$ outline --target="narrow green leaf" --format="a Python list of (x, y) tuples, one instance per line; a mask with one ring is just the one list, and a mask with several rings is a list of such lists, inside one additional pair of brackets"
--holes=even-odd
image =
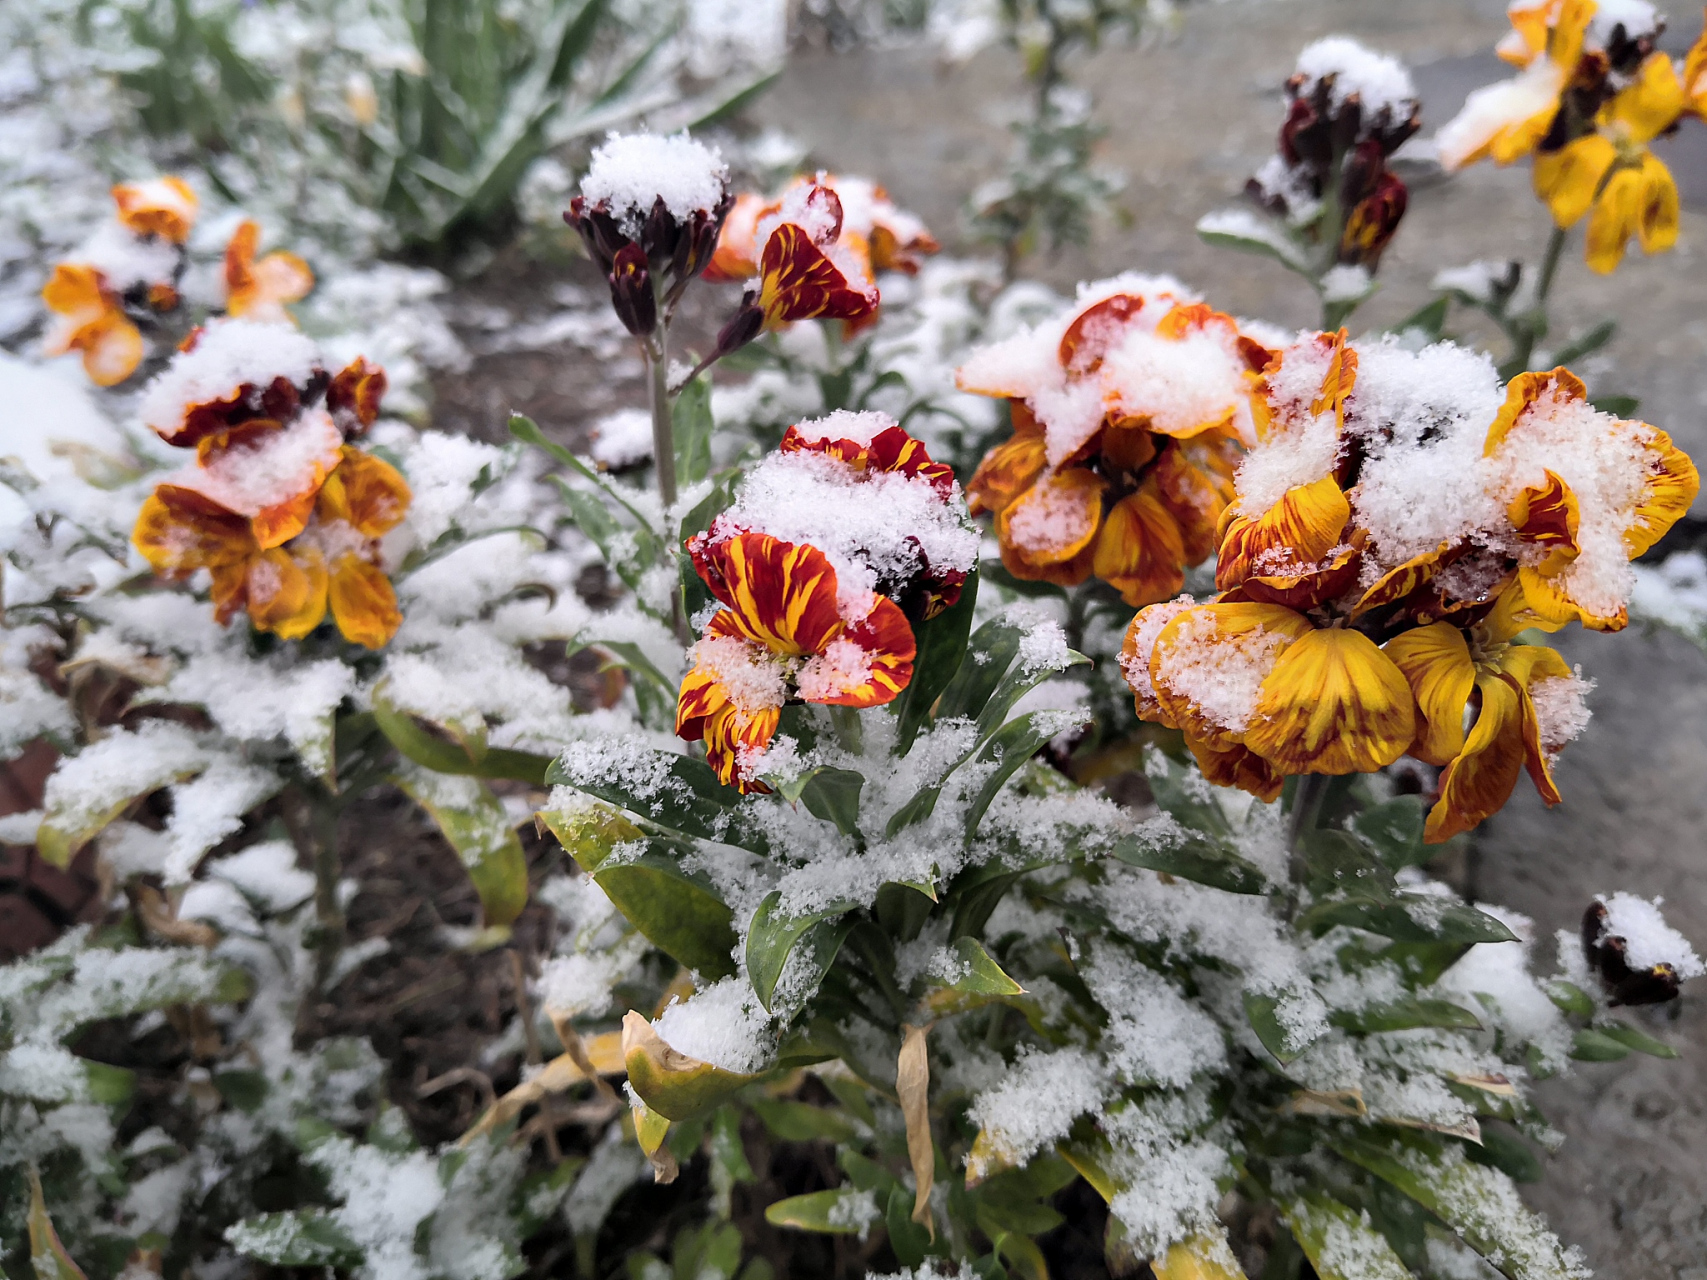
[(1298, 927), (1320, 934), (1335, 925), (1346, 925), (1404, 942), (1478, 943), (1515, 941), (1515, 935), (1495, 918), (1463, 903), (1446, 903), (1434, 896), (1400, 894), (1385, 902), (1366, 898), (1347, 898), (1318, 903), (1298, 917)]
[(871, 1221), (866, 1202), (869, 1194), (845, 1187), (798, 1195), (773, 1202), (765, 1210), (765, 1220), (774, 1226), (828, 1234), (857, 1234)]
[(363, 1259), (363, 1251), (331, 1214), (323, 1210), (307, 1209), (258, 1215), (243, 1220), (226, 1229), (225, 1239), (238, 1253), (272, 1266), (329, 1268), (357, 1266)]
[(475, 778), (435, 773), (410, 762), (398, 771), (393, 780), (433, 818), (444, 836), (458, 854), (481, 900), (486, 926), (507, 927), (520, 915), (528, 900), (528, 875), (525, 855), (503, 805), (484, 783)]
[(1561, 345), (1550, 358), (1557, 365), (1570, 365), (1597, 351), (1613, 338), (1617, 330), (1617, 321), (1606, 319), (1597, 324), (1584, 334)]
[(845, 1113), (833, 1109), (790, 1100), (755, 1098), (748, 1104), (772, 1135), (782, 1141), (799, 1142), (822, 1140), (838, 1143), (850, 1142), (862, 1136), (862, 1126)]
[(1215, 795), (1215, 789), (1195, 770), (1175, 760), (1151, 746), (1144, 754), (1144, 773), (1157, 806), (1185, 828), (1217, 838), (1230, 838), (1232, 829)]
[(1358, 1011), (1338, 1010), (1330, 1014), (1329, 1021), (1334, 1025), (1350, 1031), (1365, 1033), (1398, 1031), (1426, 1027), (1478, 1030), (1482, 1025), (1474, 1013), (1460, 1005), (1443, 999), (1408, 997), (1396, 1001), (1369, 1006)]
[(1438, 850), (1424, 844), (1425, 806), (1417, 796), (1401, 796), (1364, 811), (1351, 820), (1352, 829), (1373, 847), (1386, 865), (1394, 870), (1428, 861)]
[(1387, 332), (1401, 334), (1414, 330), (1421, 330), (1430, 341), (1438, 340), (1443, 332), (1450, 304), (1450, 297), (1443, 295), (1421, 307), (1391, 327)]
[(1298, 1044), (1280, 1020), (1278, 1014), (1280, 1000), (1276, 996), (1246, 992), (1243, 997), (1243, 1006), (1250, 1025), (1265, 1048), (1283, 1065), (1292, 1062), (1308, 1048), (1308, 1042)]
[(963, 658), (942, 695), (937, 714), (939, 718), (966, 717), (977, 719), (1017, 656), (1022, 631), (1001, 619), (991, 619), (971, 634)]
[(959, 600), (948, 609), (913, 628), (917, 650), (911, 681), (894, 704), (894, 712), (899, 721), (895, 755), (906, 756), (917, 735), (930, 718), (933, 708), (960, 668), (967, 652), (979, 581), (978, 569), (974, 568), (963, 585)]
[(657, 774), (655, 785), (650, 779), (641, 790), (606, 772), (586, 779), (567, 769), (561, 757), (548, 768), (545, 781), (550, 785), (567, 785), (623, 808), (655, 827), (687, 837), (737, 845), (755, 852), (768, 852), (768, 842), (760, 831), (732, 811), (741, 801), (741, 796), (733, 787), (725, 787), (702, 759), (648, 747), (643, 753), (650, 767), (630, 769), (624, 777)]
[(80, 1057), (91, 1099), (98, 1104), (111, 1107), (121, 1107), (128, 1104), (134, 1092), (135, 1082), (135, 1073), (127, 1069)]
[(736, 969), (732, 954), (737, 941), (729, 908), (702, 877), (684, 872), (674, 858), (655, 851), (663, 846), (661, 841), (647, 840), (647, 851), (637, 857), (606, 861), (593, 877), (622, 914), (650, 941), (683, 966), (714, 978), (730, 976)]
[(1543, 1169), (1540, 1159), (1524, 1140), (1515, 1133), (1497, 1123), (1483, 1123), (1480, 1129), (1482, 1141), (1480, 1146), (1470, 1145), (1465, 1147), (1466, 1156), (1474, 1162), (1502, 1171), (1516, 1182), (1532, 1184), (1542, 1180)]
[(711, 406), (709, 377), (700, 376), (687, 383), (677, 394), (671, 413), (679, 482), (685, 485), (696, 483), (710, 473), (712, 460), (711, 445), (715, 424)]
[(917, 1267), (922, 1263), (931, 1244), (931, 1235), (924, 1225), (912, 1221), (913, 1193), (897, 1183), (889, 1192), (887, 1204), (882, 1206), (890, 1245), (901, 1265), (905, 1267)]
[(41, 1181), (32, 1163), (28, 1168), (30, 1199), (26, 1223), (31, 1261), (36, 1280), (87, 1280), (83, 1272), (65, 1249), (58, 1236), (46, 1206)]
[(821, 922), (844, 914), (853, 908), (853, 903), (838, 903), (818, 912), (796, 917), (780, 914), (781, 891), (773, 891), (764, 898), (755, 912), (748, 931), (745, 957), (749, 975), (756, 994), (768, 1010), (778, 980), (794, 947), (807, 932)]
[(1597, 1024), (1595, 1030), (1632, 1050), (1663, 1059), (1676, 1059), (1679, 1055), (1676, 1049), (1667, 1043), (1649, 1035), (1637, 1028), (1621, 1021), (1607, 1020)]
[(1311, 1191), (1282, 1205), (1282, 1217), (1321, 1280), (1411, 1280), (1412, 1274), (1385, 1237), (1373, 1227), (1366, 1216), (1321, 1192)]
[(860, 797), (866, 779), (856, 771), (836, 768), (821, 768), (813, 771), (800, 792), (800, 798), (810, 813), (821, 819), (832, 822), (845, 836), (858, 837), (860, 833), (858, 824)]
[(1260, 870), (1244, 859), (1208, 839), (1188, 837), (1184, 839), (1146, 838), (1127, 834), (1116, 841), (1111, 850), (1112, 856), (1130, 865), (1158, 871), (1234, 893), (1255, 895), (1265, 892), (1267, 882)]
[(1562, 979), (1551, 979), (1541, 984), (1549, 999), (1563, 1012), (1587, 1019), (1593, 1017), (1596, 1011), (1596, 1004), (1591, 996), (1575, 985)]
[(980, 942), (971, 937), (960, 937), (951, 946), (964, 971), (951, 985), (957, 990), (973, 994), (1001, 997), (1025, 994), (1025, 989), (1002, 969), (988, 953)]
[(992, 762), (997, 766), (967, 808), (964, 841), (968, 847), (975, 838), (983, 816), (1009, 778), (1052, 738), (1062, 731), (1063, 713), (1049, 711), (1030, 712), (1005, 724), (991, 735), (978, 755), (979, 760)]

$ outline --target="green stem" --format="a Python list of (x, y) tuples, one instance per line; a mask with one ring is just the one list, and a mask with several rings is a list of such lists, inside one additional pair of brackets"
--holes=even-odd
[(1305, 874), (1302, 847), (1304, 835), (1318, 826), (1322, 807), (1331, 779), (1328, 774), (1299, 774), (1291, 811), (1288, 832), (1291, 878), (1295, 886), (1301, 885)]
[(891, 1007), (898, 1026), (905, 1021), (908, 1011), (907, 1001), (895, 981), (893, 973), (893, 958), (884, 956), (882, 951), (869, 934), (878, 927), (868, 922), (855, 927), (848, 937), (848, 943), (852, 945), (866, 964), (870, 977)]
[(1534, 303), (1531, 309), (1516, 319), (1511, 327), (1512, 353), (1506, 367), (1515, 375), (1528, 369), (1536, 345), (1548, 332), (1547, 304), (1568, 234), (1567, 229), (1554, 225), (1541, 264)]
[(315, 877), (314, 994), (323, 999), (327, 993), (346, 937), (346, 920), (337, 896), (342, 866), (337, 844), (340, 809), (335, 798), (317, 787), (295, 786), (285, 795), (282, 810), (286, 826), (300, 854), (308, 859)]
[[(641, 345), (647, 371), (653, 440), (654, 470), (664, 515), (666, 543), (670, 541), (669, 529), (670, 513), (678, 497), (671, 397), (668, 385), (668, 321), (660, 320), (653, 332)], [(673, 630), (679, 643), (687, 645), (691, 640), (684, 609), (681, 587), (679, 581), (671, 590), (671, 618)], [(673, 563), (676, 547), (666, 545), (666, 552)]]

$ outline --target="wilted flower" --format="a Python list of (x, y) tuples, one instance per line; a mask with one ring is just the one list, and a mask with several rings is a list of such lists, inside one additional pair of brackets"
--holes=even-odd
[(246, 220), (240, 224), (227, 246), (224, 258), (224, 280), (226, 288), (226, 311), (228, 315), (263, 322), (292, 321), (286, 305), (307, 296), (314, 286), (314, 273), (299, 256), (285, 251), (274, 251), (256, 260), (260, 231), (258, 224)]
[(196, 331), (165, 371), (143, 391), (140, 418), (168, 443), (195, 450), (195, 458), (160, 484), (141, 510), (132, 540), (157, 573), (177, 579), (208, 569), (217, 618), (222, 622), (245, 610), (256, 628), (296, 640), (315, 629), (329, 610), (345, 638), (375, 649), (387, 642), (400, 622), (394, 592), (380, 565), (378, 539), (401, 520), (411, 499), (407, 484), (389, 464), (344, 442), (375, 421), (384, 389), (384, 372), (360, 358), (335, 376), (320, 367), (316, 345), (288, 326), (231, 320)]
[(710, 263), (733, 198), (727, 190), (727, 169), (718, 152), (683, 135), (613, 134), (593, 153), (591, 166), (563, 219), (579, 233), (590, 254), (607, 276), (614, 309), (631, 335), (648, 336), (657, 325), (660, 305), (668, 316), (691, 281)]
[(1169, 279), (1128, 275), (1082, 287), (1074, 310), (976, 353), (956, 374), (962, 390), (1009, 399), (1016, 434), (987, 454), (967, 488), (973, 510), (993, 512), (1004, 565), (1015, 577), (1073, 585), (1093, 575), (1115, 586), (1130, 605), (1166, 599), (1183, 585), (1183, 569), (1214, 553), (1216, 525), (1233, 494), (1232, 479), (1243, 444), (1256, 441), (1252, 396), (1272, 352)]
[(1208, 777), (1273, 798), (1286, 774), (1362, 772), (1382, 768), (1407, 753), (1444, 769), (1425, 835), (1435, 842), (1474, 826), (1502, 806), (1526, 766), (1546, 802), (1557, 803), (1551, 763), (1586, 724), (1585, 682), (1549, 647), (1516, 643), (1525, 628), (1555, 629), (1573, 620), (1608, 631), (1625, 625), (1632, 561), (1686, 511), (1699, 485), (1694, 468), (1661, 431), (1594, 410), (1569, 372), (1521, 375), (1501, 394), (1488, 360), (1443, 343), (1412, 353), (1389, 341), (1351, 346), (1342, 332), (1297, 342), (1269, 367), (1263, 440), (1239, 468), (1236, 501), (1221, 519), (1216, 601), (1199, 605), (1188, 596), (1140, 611), (1129, 631), (1122, 661), (1141, 718), (1180, 728)]
[(1702, 976), (1707, 970), (1685, 937), (1666, 924), (1658, 908), (1663, 900), (1647, 901), (1625, 892), (1591, 902), (1583, 917), (1581, 927), (1582, 948), (1589, 967), (1602, 979), (1613, 1005), (1661, 1004), (1677, 997), (1681, 981)]
[(175, 309), (179, 303), (177, 284), (185, 263), (182, 245), (195, 221), (197, 198), (179, 178), (167, 177), (146, 182), (116, 186), (111, 190), (117, 208), (114, 220), (98, 228), (69, 261), (57, 264), (41, 296), (54, 318), (44, 341), (45, 355), (80, 352), (86, 372), (98, 386), (114, 386), (135, 372), (147, 351), (139, 321), (151, 323), (158, 314)]
[(1301, 52), (1294, 75), (1287, 81), (1288, 113), (1280, 133), (1278, 153), (1246, 184), (1250, 197), (1297, 228), (1311, 227), (1321, 216), (1330, 194), (1343, 214), (1335, 256), (1337, 263), (1374, 268), (1407, 209), (1408, 193), (1402, 181), (1386, 167), (1386, 160), (1420, 127), (1418, 99), (1407, 70), (1396, 59), (1374, 53), (1352, 39), (1336, 36), (1316, 41)]
[(1702, 114), (1707, 101), (1707, 31), (1680, 64), (1655, 47), (1664, 24), (1650, 5), (1595, 4), (1590, 0), (1555, 0), (1512, 5), (1513, 32), (1500, 44), (1501, 55), (1523, 69), (1514, 79), (1477, 90), (1437, 137), (1442, 162), (1451, 170), (1489, 156), (1502, 165), (1533, 152), (1533, 185), (1561, 229), (1589, 217), (1585, 254), (1590, 268), (1604, 274), (1616, 268), (1631, 237), (1637, 238), (1646, 253), (1671, 249), (1678, 234), (1679, 199), (1675, 179), (1647, 144), (1675, 128), (1685, 113)]

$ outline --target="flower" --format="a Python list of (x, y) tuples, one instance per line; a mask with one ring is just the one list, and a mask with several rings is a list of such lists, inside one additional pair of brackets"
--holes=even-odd
[(135, 236), (156, 236), (180, 246), (185, 243), (197, 217), (199, 203), (192, 189), (182, 180), (172, 175), (141, 182), (117, 185), (111, 189), (118, 211), (118, 220)]
[(885, 596), (868, 595), (868, 610), (851, 619), (843, 615), (837, 572), (818, 548), (784, 541), (766, 534), (745, 532), (720, 540), (698, 540), (689, 546), (697, 572), (724, 607), (711, 618), (690, 654), (692, 665), (680, 686), (676, 731), (686, 741), (706, 741), (707, 760), (722, 781), (743, 791), (768, 790), (754, 775), (755, 757), (766, 749), (776, 731), (782, 707), (790, 700), (862, 708), (890, 703), (910, 682), (916, 649), (912, 631), (899, 607)]
[(758, 257), (756, 287), (749, 286), (740, 308), (718, 333), (713, 359), (730, 353), (761, 334), (805, 319), (840, 319), (855, 327), (875, 318), (880, 295), (871, 278), (872, 258), (868, 240), (844, 228), (843, 205), (835, 190), (817, 181), (790, 189), (775, 210), (756, 219), (755, 243), (763, 245)]
[(1140, 717), (1181, 730), (1207, 778), (1273, 799), (1287, 774), (1372, 772), (1407, 754), (1444, 769), (1424, 835), (1432, 843), (1470, 829), (1502, 807), (1525, 768), (1547, 804), (1560, 801), (1550, 766), (1586, 723), (1586, 683), (1549, 647), (1519, 642), (1527, 627), (1557, 628), (1572, 620), (1610, 631), (1626, 625), (1631, 560), (1649, 547), (1686, 511), (1699, 486), (1693, 465), (1655, 428), (1598, 412), (1567, 370), (1514, 378), (1501, 398), (1487, 359), (1445, 344), (1410, 353), (1391, 340), (1351, 345), (1343, 332), (1299, 340), (1267, 368), (1261, 441), (1239, 468), (1236, 499), (1220, 520), (1216, 599), (1200, 604), (1187, 595), (1142, 609), (1128, 630), (1121, 663)]
[(114, 386), (129, 377), (141, 363), (145, 348), (140, 329), (126, 314), (117, 294), (108, 287), (102, 273), (90, 266), (72, 263), (59, 263), (41, 294), (55, 319), (44, 341), (44, 353), (52, 356), (78, 350), (87, 374), (100, 387)]
[(1344, 214), (1334, 261), (1374, 269), (1406, 210), (1409, 195), (1402, 181), (1386, 167), (1386, 160), (1420, 127), (1419, 102), (1408, 73), (1399, 61), (1373, 52), (1347, 37), (1330, 37), (1306, 46), (1287, 85), (1288, 113), (1280, 133), (1278, 151), (1247, 184), (1247, 194), (1261, 206), (1295, 226), (1313, 226), (1323, 215), (1325, 198), (1331, 190)]
[(940, 247), (919, 218), (895, 205), (883, 187), (865, 178), (832, 175), (821, 172), (812, 179), (799, 177), (774, 200), (747, 193), (737, 197), (704, 278), (716, 281), (745, 280), (759, 274), (766, 240), (759, 235), (760, 223), (779, 214), (790, 196), (814, 185), (833, 191), (841, 205), (843, 220), (837, 243), (864, 257), (866, 274), (893, 269), (912, 276), (920, 269), (919, 257), (936, 253)]
[(684, 134), (667, 139), (648, 134), (612, 135), (594, 153), (580, 192), (564, 216), (606, 274), (614, 309), (631, 335), (646, 336), (656, 327), (661, 302), (667, 314), (672, 311), (688, 284), (708, 266), (734, 199), (727, 190), (727, 170), (718, 152), (693, 141)]
[(139, 514), (132, 541), (159, 575), (180, 580), (206, 568), (217, 619), (224, 623), (243, 610), (257, 629), (295, 640), (312, 632), (330, 612), (344, 638), (374, 649), (386, 644), (401, 621), (393, 589), (381, 566), (378, 540), (402, 519), (411, 500), (407, 483), (389, 464), (345, 442), (376, 420), (385, 386), (384, 371), (359, 357), (334, 377), (322, 369), (316, 344), (288, 326), (230, 319), (196, 331), (142, 394), (138, 416), (166, 442), (193, 451), (192, 459), (156, 487)]
[(284, 251), (274, 251), (256, 261), (260, 230), (256, 222), (245, 220), (238, 227), (227, 246), (224, 259), (224, 279), (226, 287), (226, 314), (263, 322), (290, 322), (291, 316), (285, 305), (307, 296), (314, 286), (314, 273), (300, 257)]
[(777, 449), (748, 473), (738, 494), (693, 546), (700, 547), (747, 532), (758, 532), (821, 551), (835, 572), (842, 615), (851, 621), (863, 616), (874, 593), (894, 601), (912, 625), (922, 623), (955, 603), (977, 560), (979, 540), (949, 466), (933, 461), (925, 447), (883, 413), (843, 411), (790, 426)]
[(1500, 54), (1523, 68), (1516, 79), (1473, 92), (1461, 113), (1436, 136), (1443, 164), (1452, 170), (1490, 155), (1502, 165), (1533, 152), (1533, 186), (1562, 230), (1588, 217), (1585, 257), (1591, 269), (1602, 274), (1614, 271), (1631, 239), (1637, 239), (1646, 253), (1662, 252), (1676, 244), (1680, 201), (1674, 177), (1647, 144), (1675, 127), (1685, 113), (1702, 111), (1707, 31), (1680, 66), (1655, 46), (1661, 25), (1650, 9), (1596, 5), (1589, 0), (1553, 0), (1549, 3), (1522, 3), (1512, 6), (1513, 32), (1501, 43)]
[(1272, 351), (1241, 332), (1235, 321), (1192, 299), (1175, 281), (1127, 275), (1082, 288), (1074, 311), (974, 354), (956, 375), (961, 389), (1009, 399), (1015, 435), (987, 453), (967, 488), (973, 511), (992, 511), (1006, 569), (1016, 577), (1073, 586), (1093, 575), (1111, 584), (1134, 606), (1164, 599), (1181, 589), (1184, 569), (1214, 552), (1216, 524), (1233, 493), (1232, 478), (1243, 445), (1256, 440), (1252, 398)]

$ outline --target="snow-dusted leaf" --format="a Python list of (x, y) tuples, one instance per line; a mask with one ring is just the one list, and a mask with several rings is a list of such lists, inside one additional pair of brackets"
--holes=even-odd
[(630, 1011), (623, 1021), (623, 1047), (630, 1085), (651, 1109), (673, 1121), (685, 1121), (714, 1108), (757, 1077), (732, 1071), (689, 1057), (668, 1045), (641, 1013)]
[(966, 654), (976, 605), (979, 576), (975, 567), (963, 585), (960, 598), (955, 604), (935, 617), (923, 621), (914, 628), (916, 651), (912, 679), (892, 706), (899, 723), (895, 753), (904, 756), (931, 715), (938, 699), (959, 671)]
[(1322, 1280), (1411, 1280), (1411, 1274), (1384, 1235), (1375, 1228), (1368, 1216), (1319, 1192), (1312, 1192), (1282, 1204), (1283, 1219)]
[(1364, 1033), (1397, 1031), (1428, 1027), (1480, 1030), (1483, 1024), (1472, 1011), (1451, 1001), (1435, 998), (1407, 997), (1396, 1001), (1373, 1004), (1357, 1010), (1339, 1010), (1330, 1014), (1330, 1022), (1344, 1029)]
[(1273, 258), (1295, 272), (1309, 277), (1312, 273), (1303, 249), (1282, 226), (1249, 210), (1241, 209), (1228, 209), (1210, 213), (1199, 220), (1196, 228), (1200, 238), (1206, 243)]
[(1281, 1015), (1284, 1000), (1277, 996), (1247, 991), (1243, 997), (1243, 1005), (1249, 1024), (1265, 1048), (1282, 1064), (1291, 1063), (1309, 1047), (1310, 1039), (1301, 1041), (1295, 1029), (1287, 1026)]
[(273, 1266), (330, 1268), (354, 1266), (363, 1260), (363, 1251), (339, 1224), (334, 1214), (323, 1210), (305, 1209), (271, 1213), (244, 1219), (226, 1230), (225, 1240), (240, 1254)]
[(528, 899), (527, 863), (522, 847), (503, 805), (485, 784), (476, 778), (440, 774), (409, 763), (396, 774), (396, 783), (430, 814), (461, 859), (479, 895), (487, 927), (506, 927), (519, 916)]
[(655, 828), (692, 838), (735, 844), (757, 852), (768, 852), (769, 844), (763, 835), (734, 812), (742, 797), (732, 788), (723, 786), (705, 761), (636, 742), (606, 741), (573, 744), (547, 771), (546, 783), (572, 787), (622, 808)]
[(965, 810), (965, 843), (970, 846), (986, 811), (1011, 776), (1048, 742), (1060, 734), (1083, 723), (1088, 715), (1075, 712), (1038, 711), (1028, 713), (1003, 725), (987, 739), (977, 757), (996, 766)]
[(33, 1165), (28, 1170), (30, 1195), (27, 1223), (31, 1263), (37, 1280), (86, 1280), (85, 1275), (62, 1244), (47, 1209), (40, 1179)]
[(1589, 1273), (1576, 1250), (1567, 1250), (1539, 1217), (1524, 1205), (1514, 1183), (1505, 1172), (1470, 1161), (1462, 1146), (1416, 1133), (1384, 1140), (1343, 1135), (1329, 1140), (1336, 1153), (1399, 1189), (1448, 1224), (1463, 1240), (1512, 1280), (1587, 1280)]
[(192, 732), (179, 724), (150, 720), (134, 731), (118, 728), (74, 756), (63, 759), (48, 780), (44, 794), (44, 815), (38, 835), (38, 850), (47, 861), (64, 868), (84, 844), (121, 815), (133, 801), (178, 780), (192, 777), (208, 765), (209, 753)]
[(1127, 864), (1165, 873), (1234, 893), (1252, 895), (1264, 893), (1267, 880), (1257, 867), (1212, 840), (1177, 831), (1131, 833), (1116, 840), (1110, 851), (1114, 857)]
[(801, 938), (821, 922), (843, 915), (858, 905), (851, 902), (836, 903), (826, 908), (800, 916), (788, 916), (781, 913), (781, 892), (774, 890), (761, 901), (748, 928), (745, 955), (749, 978), (761, 1002), (769, 1010), (775, 988), (790, 955)]
[(861, 1234), (880, 1216), (872, 1192), (843, 1187), (798, 1195), (775, 1201), (766, 1207), (765, 1218), (770, 1225), (827, 1234)]

